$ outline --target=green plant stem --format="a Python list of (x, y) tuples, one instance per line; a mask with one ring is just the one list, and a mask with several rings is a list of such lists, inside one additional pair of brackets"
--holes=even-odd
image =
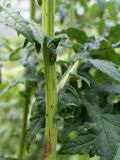
[[(28, 89), (27, 88), (26, 86), (25, 93), (25, 97), (24, 95), (25, 101), (24, 110), (23, 114), (23, 118), (22, 127), (21, 136), (19, 149), (18, 158), (20, 160), (22, 159), (24, 155), (25, 141), (25, 136), (27, 123), (27, 119), (29, 110), (30, 98), (30, 94), (28, 93), (30, 93)], [(27, 87), (27, 84), (26, 85)]]
[(30, 3), (30, 18), (33, 20), (35, 17), (35, 0), (31, 0)]
[[(74, 20), (75, 22), (74, 18), (75, 20), (75, 12), (74, 8), (75, 4), (74, 5), (74, 0), (70, 0), (70, 17), (69, 15), (70, 22), (69, 22), (71, 27), (72, 26), (74, 25)], [(68, 55), (68, 59), (70, 59), (73, 52), (73, 50), (71, 49)]]
[(80, 156), (80, 160), (90, 160), (90, 159), (88, 154), (84, 155), (82, 155)]
[[(57, 103), (57, 87), (56, 68), (56, 64), (51, 64), (49, 51), (48, 51), (46, 42), (44, 42), (43, 47), (44, 66), (45, 76), (45, 90), (46, 108), (46, 116), (45, 135), (45, 160), (56, 160), (56, 153), (57, 135), (57, 128), (56, 121)], [(54, 37), (54, 24), (55, 6), (55, 0), (43, 0), (42, 3), (42, 10), (43, 8), (42, 14), (43, 12), (42, 19), (42, 25), (43, 31), (47, 36)]]
[(0, 85), (2, 82), (2, 67), (0, 67)]
[(74, 4), (74, 0), (71, 0), (70, 3), (70, 25), (73, 25), (74, 23), (75, 15)]
[[(23, 120), (22, 125), (21, 136), (19, 149), (18, 158), (21, 159), (22, 159), (24, 155), (25, 141), (26, 130), (27, 124), (28, 115), (29, 111), (30, 97), (30, 90), (28, 89), (28, 85), (26, 81), (25, 86), (25, 95), (24, 99), (25, 97), (25, 102), (23, 114)], [(35, 17), (35, 0), (31, 0), (30, 3), (30, 18), (33, 20)]]

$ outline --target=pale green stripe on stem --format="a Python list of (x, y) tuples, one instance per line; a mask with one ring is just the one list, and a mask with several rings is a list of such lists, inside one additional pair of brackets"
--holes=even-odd
[[(45, 134), (45, 158), (43, 159), (48, 160), (56, 160), (56, 153), (57, 135), (57, 128), (56, 121), (57, 103), (57, 87), (56, 64), (51, 64), (50, 57), (50, 55), (47, 48), (47, 44), (48, 43), (44, 42), (43, 47), (44, 66), (45, 76), (45, 91), (46, 109), (46, 115)], [(55, 6), (55, 0), (43, 0), (42, 3), (42, 27), (43, 31), (46, 35), (47, 36), (54, 37), (54, 24)]]

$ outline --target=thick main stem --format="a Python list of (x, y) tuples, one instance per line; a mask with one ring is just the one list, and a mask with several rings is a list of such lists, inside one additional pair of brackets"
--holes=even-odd
[[(45, 160), (56, 160), (56, 153), (57, 135), (57, 128), (56, 121), (57, 103), (57, 87), (56, 68), (56, 64), (51, 64), (49, 50), (48, 52), (47, 46), (47, 42), (44, 42), (43, 49), (44, 62), (45, 80), (45, 90), (46, 108), (46, 116), (45, 135)], [(47, 36), (54, 37), (54, 24), (55, 6), (55, 0), (43, 0), (42, 3), (42, 14), (43, 12), (42, 19), (42, 27), (43, 31)]]

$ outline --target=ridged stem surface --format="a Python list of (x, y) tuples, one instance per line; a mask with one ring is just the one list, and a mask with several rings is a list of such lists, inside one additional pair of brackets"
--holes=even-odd
[[(45, 41), (43, 45), (43, 51), (44, 63), (45, 81), (45, 91), (46, 109), (46, 114), (45, 133), (45, 150), (44, 159), (47, 160), (56, 160), (56, 153), (57, 135), (57, 128), (56, 121), (57, 103), (57, 87), (56, 68), (56, 64), (51, 64), (49, 50), (48, 52), (47, 46), (47, 42)], [(54, 24), (55, 6), (55, 0), (43, 0), (42, 3), (42, 29), (45, 34), (50, 37), (54, 37)]]

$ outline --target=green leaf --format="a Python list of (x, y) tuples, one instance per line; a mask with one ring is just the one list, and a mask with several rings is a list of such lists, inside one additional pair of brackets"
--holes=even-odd
[(5, 88), (0, 94), (0, 97), (7, 93), (8, 91), (9, 93), (9, 90), (19, 84), (24, 83), (24, 79), (22, 78), (18, 78), (20, 79), (14, 80), (14, 81), (10, 83), (10, 85)]
[(7, 156), (6, 156), (2, 155), (4, 156), (0, 155), (0, 160), (16, 160), (18, 159), (13, 157)]
[(105, 9), (105, 0), (97, 0), (100, 11), (100, 15), (103, 16)]
[(71, 28), (73, 27), (66, 29), (62, 30), (60, 33), (56, 33), (59, 34), (63, 33), (67, 34), (70, 39), (75, 40), (80, 43), (83, 44), (89, 41), (90, 39), (86, 34), (85, 32), (77, 28)]
[(88, 84), (89, 87), (90, 85), (90, 81), (86, 78), (82, 76), (80, 76), (76, 74), (71, 73), (70, 76), (76, 79), (81, 80), (82, 80)]
[[(70, 123), (73, 118), (74, 120), (75, 114), (74, 116), (75, 110), (78, 114), (80, 111), (81, 110), (77, 107), (80, 105), (81, 101), (79, 95), (75, 89), (71, 86), (68, 85), (60, 94), (58, 99), (59, 113), (58, 111), (60, 119), (65, 119), (65, 121), (69, 123), (70, 120)], [(71, 123), (69, 126), (70, 128)]]
[(11, 52), (9, 56), (9, 60), (13, 61), (14, 60), (19, 60), (19, 52), (22, 48), (23, 47), (19, 47), (17, 48), (13, 51)]
[(29, 42), (28, 38), (27, 40), (26, 38), (23, 45), (23, 48), (25, 48)]
[(41, 48), (41, 44), (40, 44), (37, 42), (35, 42), (35, 48), (38, 54), (39, 54)]
[(44, 128), (45, 118), (44, 119), (45, 114), (44, 109), (44, 91), (38, 87), (39, 88), (36, 92), (35, 94), (36, 98), (36, 99), (33, 104), (31, 112), (30, 124), (29, 125), (26, 132), (26, 146), (28, 152), (29, 150), (29, 148), (31, 144), (35, 138), (38, 133), (39, 133), (42, 128)]
[[(92, 40), (88, 43), (83, 46), (83, 50), (80, 51), (84, 54), (83, 55), (83, 56), (87, 53), (88, 55), (86, 56), (91, 56), (93, 58), (100, 59), (104, 59), (110, 61), (111, 61), (116, 64), (119, 65), (120, 65), (120, 60), (119, 62), (120, 56), (120, 54), (119, 53), (115, 51), (115, 49), (120, 47), (120, 43), (118, 42), (114, 44), (111, 44), (111, 42), (104, 38), (100, 38), (98, 39), (99, 38), (95, 39)], [(79, 50), (77, 53), (80, 52)], [(79, 49), (80, 50), (80, 46)]]
[(93, 131), (94, 131), (95, 135), (97, 135), (97, 137), (96, 141), (98, 145), (96, 148), (97, 152), (97, 153), (102, 159), (103, 160), (110, 159), (108, 160), (113, 160), (113, 158), (115, 154), (117, 149), (118, 149), (118, 145), (120, 141), (120, 115), (113, 115), (108, 113), (110, 112), (104, 113), (102, 110), (99, 106), (97, 106), (99, 105), (84, 99), (83, 102), (83, 103), (86, 108), (87, 109), (90, 120), (92, 123), (96, 123), (96, 126)]
[(70, 139), (65, 141), (66, 144), (64, 144), (62, 149), (60, 150), (60, 154), (68, 154), (72, 155), (81, 153), (79, 154), (83, 155), (81, 154), (86, 154), (86, 150), (88, 154), (91, 150), (92, 149), (94, 149), (94, 146), (96, 142), (96, 136), (91, 134), (88, 135), (82, 136), (76, 138)]
[(41, 30), (40, 25), (39, 25), (33, 21), (29, 21), (29, 25), (34, 37), (34, 41), (37, 41), (40, 45), (42, 43), (44, 39), (44, 35)]
[(107, 75), (112, 78), (118, 81), (120, 81), (120, 73), (117, 68), (117, 65), (109, 61), (96, 59), (88, 59), (87, 61), (91, 63), (94, 67)]
[(93, 46), (96, 46), (94, 47), (93, 48), (91, 43), (91, 46), (90, 55), (93, 57), (100, 59), (104, 59), (109, 61), (113, 61), (111, 62), (118, 64), (116, 65), (120, 65), (120, 60), (119, 62), (120, 57), (119, 52), (118, 54), (115, 50), (115, 48), (119, 48), (120, 43), (119, 45), (119, 43), (117, 43), (110, 45), (112, 44), (108, 41), (104, 39), (102, 41), (98, 42), (100, 44), (97, 44), (97, 42), (93, 43)]
[(79, 65), (79, 61), (75, 61), (77, 62), (71, 64), (68, 68), (67, 70), (63, 75), (59, 83), (58, 84), (58, 93), (61, 92), (61, 91), (65, 86), (69, 79), (70, 74), (72, 74), (74, 72), (75, 73)]
[(117, 151), (117, 152), (114, 158), (114, 160), (119, 160), (120, 158), (120, 144)]
[(35, 138), (37, 134), (40, 130), (42, 127), (41, 127), (43, 124), (43, 118), (38, 117), (41, 116), (37, 114), (33, 116), (35, 117), (34, 118), (32, 117), (34, 119), (31, 119), (31, 122), (29, 127), (26, 132), (26, 146), (28, 152), (29, 150), (29, 148), (32, 142)]
[(77, 129), (77, 137), (73, 138), (70, 138), (70, 137), (64, 141), (63, 146), (60, 152), (60, 153), (67, 154), (89, 154), (93, 156), (95, 155), (99, 155), (100, 156), (102, 160), (108, 160), (106, 159), (113, 160), (114, 157), (118, 148), (118, 144), (120, 143), (120, 115), (113, 115), (108, 112), (108, 113), (104, 112), (104, 110), (95, 102), (91, 101), (91, 98), (87, 99), (88, 98), (82, 98), (82, 103), (87, 110), (87, 112), (88, 116), (87, 121), (89, 121), (88, 125), (85, 124)]
[(109, 36), (108, 34), (107, 38), (111, 43), (116, 43), (120, 41), (120, 24), (117, 24), (117, 25), (111, 28), (109, 32)]
[(103, 91), (105, 91), (107, 93), (116, 94), (120, 94), (120, 85), (118, 84), (111, 83), (113, 84), (109, 84), (102, 86)]
[(49, 51), (50, 56), (51, 64), (54, 64), (56, 62), (57, 52), (58, 51), (56, 51), (59, 44), (62, 40), (66, 40), (67, 36), (65, 34), (61, 34), (57, 36), (56, 36), (52, 39), (50, 39), (46, 37), (48, 42), (47, 46)]
[(41, 43), (43, 42), (43, 38), (44, 38), (43, 34), (40, 29), (39, 25), (32, 21), (28, 21), (21, 17), (20, 13), (13, 9), (9, 7), (3, 6), (3, 5), (0, 1), (0, 24), (4, 24), (11, 28), (16, 30), (17, 32), (21, 34), (27, 39), (31, 42), (33, 42), (38, 41), (36, 42)]
[(42, 4), (42, 0), (37, 0), (37, 1), (40, 7)]
[[(106, 8), (108, 12), (108, 19), (110, 19), (115, 22), (117, 19), (117, 11), (116, 2), (114, 1), (106, 1)], [(118, 6), (118, 5), (117, 4), (117, 6)], [(112, 11), (112, 12), (111, 13), (111, 11)]]

